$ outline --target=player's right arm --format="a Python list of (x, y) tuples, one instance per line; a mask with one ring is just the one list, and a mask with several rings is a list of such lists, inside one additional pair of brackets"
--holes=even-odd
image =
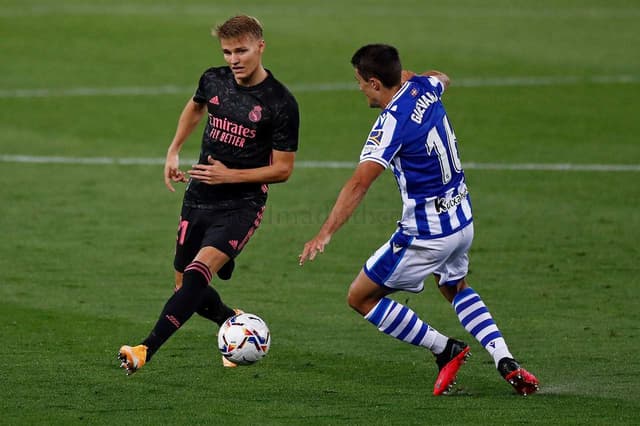
[(171, 192), (176, 192), (171, 182), (185, 182), (188, 180), (184, 172), (179, 169), (179, 154), (184, 143), (205, 114), (206, 112), (206, 104), (197, 103), (193, 99), (189, 99), (180, 115), (175, 135), (168, 149), (165, 162), (164, 173), (164, 183)]

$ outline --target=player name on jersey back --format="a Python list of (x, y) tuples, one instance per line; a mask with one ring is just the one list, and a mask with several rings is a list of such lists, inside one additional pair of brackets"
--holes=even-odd
[(439, 97), (432, 93), (428, 92), (421, 96), (417, 99), (416, 103), (411, 115), (411, 120), (418, 124), (422, 124), (423, 116), (428, 107), (439, 100)]

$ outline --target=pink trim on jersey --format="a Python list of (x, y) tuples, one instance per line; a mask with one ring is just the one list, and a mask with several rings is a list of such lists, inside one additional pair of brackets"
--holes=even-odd
[(251, 237), (260, 225), (263, 218), (263, 214), (265, 210), (266, 206), (263, 206), (257, 213), (256, 218), (253, 223), (253, 225), (238, 246), (238, 251), (241, 250)]
[(196, 271), (200, 273), (204, 276), (208, 283), (210, 282), (212, 278), (212, 274), (210, 270), (207, 265), (201, 262), (196, 260), (197, 261), (194, 261), (185, 268), (185, 273), (191, 270), (192, 270)]

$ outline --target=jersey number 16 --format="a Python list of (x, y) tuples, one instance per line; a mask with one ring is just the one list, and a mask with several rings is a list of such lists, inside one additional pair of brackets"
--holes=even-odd
[(430, 156), (434, 150), (437, 154), (441, 170), (442, 182), (446, 185), (452, 178), (452, 166), (456, 173), (462, 172), (462, 167), (457, 148), (457, 143), (455, 135), (452, 130), (446, 115), (442, 118), (442, 125), (446, 134), (447, 142), (446, 147), (438, 131), (438, 126), (434, 126), (427, 135), (426, 144), (427, 154)]

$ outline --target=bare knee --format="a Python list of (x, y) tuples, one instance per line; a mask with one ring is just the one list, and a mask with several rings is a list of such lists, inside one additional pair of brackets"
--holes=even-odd
[(390, 292), (371, 281), (361, 270), (361, 272), (351, 285), (347, 295), (347, 302), (350, 307), (359, 313), (364, 316), (370, 312), (382, 298)]
[(469, 288), (464, 277), (454, 285), (447, 285), (439, 286), (440, 291), (447, 300), (451, 303), (457, 294), (466, 288)]
[(362, 298), (358, 293), (358, 292), (353, 289), (353, 286), (351, 286), (347, 294), (347, 304), (354, 310), (358, 312), (362, 315), (367, 315), (365, 314), (369, 311), (363, 312), (364, 307), (362, 306), (363, 302)]

